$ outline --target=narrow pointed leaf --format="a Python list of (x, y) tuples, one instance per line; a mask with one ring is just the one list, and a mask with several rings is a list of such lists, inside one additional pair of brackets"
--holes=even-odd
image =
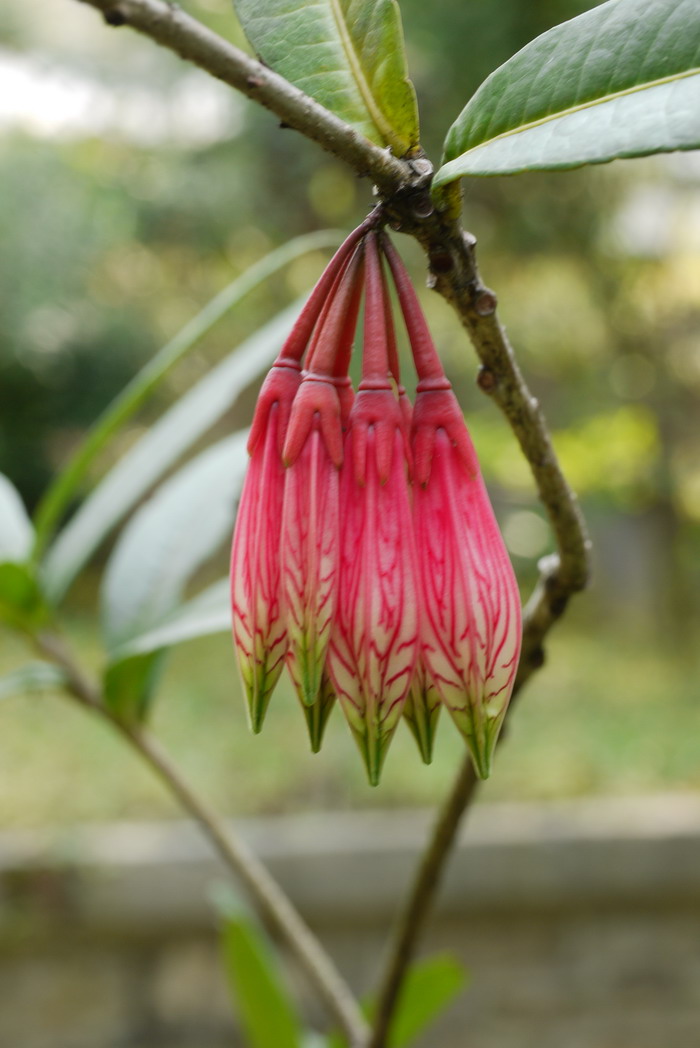
[(280, 975), (271, 946), (253, 921), (241, 910), (237, 912), (227, 906), (222, 931), (222, 940), (225, 969), (230, 982), (237, 1007), (237, 1012), (246, 1037), (246, 1044), (253, 1048), (302, 1048), (302, 1037), (300, 1024)]
[(25, 509), (20, 495), (14, 486), (4, 474), (0, 474), (0, 561), (21, 561), (27, 558), (30, 552), (33, 539), (33, 529)]
[(443, 1012), (457, 995), (464, 989), (467, 979), (466, 971), (456, 959), (447, 954), (429, 958), (414, 965), (409, 972), (403, 985), (397, 1006), (396, 1014), (388, 1039), (388, 1048), (407, 1048), (426, 1027)]
[(112, 469), (61, 532), (47, 554), (43, 574), (47, 595), (55, 602), (61, 598), (90, 556), (108, 534), (140, 500), (160, 477), (220, 419), (240, 394), (272, 360), (285, 340), (301, 307), (299, 301), (282, 312), (242, 344), (182, 397)]
[(160, 385), (169, 371), (205, 337), (218, 322), (252, 290), (299, 255), (335, 244), (338, 238), (337, 231), (326, 230), (294, 238), (256, 262), (215, 296), (156, 353), (107, 407), (91, 427), (75, 453), (47, 490), (35, 513), (36, 534), (34, 557), (40, 556), (59, 521), (81, 485), (92, 463), (106, 445)]
[[(439, 954), (416, 962), (411, 966), (405, 979), (398, 999), (393, 1022), (387, 1038), (387, 1048), (408, 1048), (433, 1020), (445, 1011), (454, 998), (463, 991), (468, 983), (468, 972), (457, 959), (448, 954)], [(347, 1039), (335, 1030), (327, 1039), (327, 1048), (347, 1048)], [(371, 1024), (376, 1008), (376, 1001), (369, 999), (362, 1002), (362, 1009)]]
[(62, 670), (49, 663), (38, 661), (33, 661), (11, 672), (0, 678), (0, 699), (46, 690), (54, 690), (61, 687), (65, 681), (65, 676)]
[(314, 0), (313, 4), (292, 0), (234, 0), (234, 6), (249, 40), (263, 61), (371, 141), (382, 146), (389, 145), (397, 156), (403, 156), (418, 145), (418, 116), (414, 90), (407, 73), (399, 8), (395, 0)]
[(115, 649), (162, 623), (163, 619), (174, 610), (190, 577), (229, 537), (248, 459), (245, 445), (247, 431), (221, 441), (196, 457), (165, 483), (134, 516), (122, 534), (107, 567), (102, 590), (103, 622), (108, 647)]
[(200, 637), (220, 633), (230, 633), (232, 628), (230, 596), (230, 583), (228, 577), (218, 581), (181, 606), (152, 629), (134, 639), (120, 649), (115, 654), (121, 657), (149, 653)]
[(492, 74), (477, 91), (447, 134), (443, 166), (435, 177), (435, 185), (445, 184), (463, 175), (490, 175), (530, 170), (566, 168), (624, 158), (700, 147), (700, 5), (697, 0), (612, 0), (556, 27), (534, 40)]

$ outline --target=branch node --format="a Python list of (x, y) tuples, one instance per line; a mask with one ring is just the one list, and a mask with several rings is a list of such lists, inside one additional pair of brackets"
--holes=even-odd
[(493, 393), (498, 383), (497, 378), (493, 371), (484, 364), (479, 369), (476, 381), (477, 385), (484, 393), (489, 394)]
[(104, 21), (111, 27), (120, 27), (126, 25), (128, 20), (126, 14), (119, 7), (115, 7), (103, 12)]
[(485, 288), (479, 292), (474, 304), (474, 308), (478, 315), (484, 317), (492, 315), (495, 313), (497, 305), (497, 296), (490, 290)]

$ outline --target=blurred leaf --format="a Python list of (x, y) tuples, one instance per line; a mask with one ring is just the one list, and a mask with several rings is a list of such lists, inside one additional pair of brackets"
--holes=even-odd
[(61, 687), (65, 681), (65, 674), (60, 668), (49, 663), (40, 661), (33, 661), (0, 678), (0, 699), (11, 697), (15, 695), (53, 689)]
[(564, 168), (662, 152), (700, 148), (700, 5), (697, 0), (612, 0), (550, 30), (530, 43), (492, 74), (476, 92), (449, 131), (445, 144), (444, 165), (435, 177), (435, 186), (445, 184), (463, 175), (489, 175), (539, 169)]
[(140, 722), (146, 716), (164, 661), (164, 652), (157, 651), (150, 654), (130, 656), (110, 663), (105, 670), (103, 683), (104, 689), (104, 700), (107, 707), (122, 720), (128, 723)]
[(23, 561), (29, 556), (33, 539), (33, 528), (23, 504), (21, 497), (15, 487), (5, 475), (0, 472), (0, 561)]
[(102, 618), (107, 645), (112, 651), (162, 623), (164, 618), (175, 609), (189, 578), (231, 534), (236, 506), (248, 461), (246, 446), (247, 431), (223, 440), (204, 451), (165, 482), (137, 512), (125, 528), (107, 565), (102, 588)]
[(223, 914), (222, 941), (225, 967), (237, 1005), (237, 1010), (250, 1048), (302, 1048), (302, 1037), (299, 1021), (279, 973), (278, 966), (269, 943), (244, 910), (228, 903)]
[(231, 631), (232, 627), (229, 578), (224, 578), (215, 583), (184, 604), (152, 630), (131, 640), (119, 654), (143, 654), (165, 648), (202, 636)]
[[(448, 954), (442, 954), (413, 963), (408, 972), (399, 995), (393, 1022), (387, 1040), (387, 1048), (405, 1048), (432, 1022), (467, 985), (467, 972), (457, 960)], [(338, 1031), (328, 1037), (327, 1048), (347, 1048), (347, 1041)], [(371, 1023), (377, 1004), (371, 999), (363, 1003), (363, 1011)]]
[(283, 344), (301, 307), (301, 302), (297, 301), (249, 338), (183, 396), (111, 470), (58, 536), (47, 555), (44, 568), (46, 592), (54, 603), (61, 598), (79, 571), (113, 527), (124, 517), (152, 486), (206, 431), (218, 421), (248, 384), (270, 363)]
[(390, 145), (396, 156), (403, 156), (418, 145), (418, 116), (414, 89), (408, 78), (400, 13), (396, 0), (318, 0), (312, 3), (300, 3), (296, 0), (234, 0), (234, 6), (250, 42), (265, 63), (370, 140), (381, 146)]
[(46, 619), (47, 611), (42, 594), (31, 568), (27, 565), (10, 562), (0, 563), (0, 619), (14, 628), (31, 631), (37, 628)]
[(409, 971), (401, 991), (394, 1020), (388, 1040), (388, 1048), (403, 1048), (411, 1043), (452, 1001), (465, 987), (467, 980), (465, 969), (456, 959), (448, 955), (439, 955), (414, 964)]
[(107, 408), (93, 426), (73, 458), (52, 484), (41, 501), (36, 514), (36, 555), (41, 553), (52, 532), (94, 459), (114, 435), (148, 398), (174, 366), (237, 304), (253, 289), (300, 255), (336, 243), (342, 234), (332, 229), (296, 237), (256, 262), (206, 304), (203, 309), (157, 352)]

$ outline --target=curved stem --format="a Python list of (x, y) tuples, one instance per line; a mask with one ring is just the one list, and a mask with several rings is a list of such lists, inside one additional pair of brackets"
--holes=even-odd
[(119, 719), (104, 706), (100, 691), (77, 664), (60, 637), (52, 633), (42, 633), (35, 638), (39, 651), (64, 671), (67, 690), (72, 697), (107, 720), (122, 735), (158, 776), (182, 807), (197, 823), (227, 868), (246, 888), (261, 916), (284, 940), (347, 1040), (349, 1048), (365, 1048), (368, 1034), (367, 1026), (352, 992), (321, 945), (267, 869), (235, 832), (196, 792), (153, 736), (141, 727), (128, 724)]
[(452, 789), (441, 809), (432, 832), (430, 841), (422, 856), (410, 893), (397, 921), (388, 951), (388, 960), (380, 986), (372, 1034), (368, 1048), (385, 1048), (404, 978), (412, 960), (416, 945), (435, 895), (446, 860), (453, 846), (462, 816), (475, 795), (479, 781), (476, 775), (471, 758), (467, 756), (464, 760)]

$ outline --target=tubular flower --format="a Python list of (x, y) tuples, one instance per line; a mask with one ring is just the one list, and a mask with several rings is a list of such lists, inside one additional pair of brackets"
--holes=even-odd
[[(251, 464), (241, 500), (232, 551), (232, 591), (234, 635), (254, 732), (259, 730), (273, 689), (286, 662), (302, 707), (313, 751), (318, 751), (329, 715), (338, 701), (362, 754), (371, 784), (378, 783), (388, 746), (402, 716), (412, 731), (424, 760), (430, 763), (440, 707), (446, 706), (467, 743), (479, 776), (486, 777), (513, 686), (520, 647), (520, 607), (517, 586), (487, 495), (462, 414), (438, 358), (408, 276), (393, 247), (370, 218), (341, 246), (322, 276), (262, 388), (250, 433)], [(413, 408), (401, 380), (391, 301), (381, 258), (388, 262), (407, 330), (418, 380)], [(365, 297), (361, 383), (355, 396), (348, 372), (363, 289)]]
[(412, 443), (415, 463), (414, 524), (421, 580), (421, 655), (425, 669), (424, 695), (432, 688), (448, 709), (466, 741), (480, 778), (489, 776), (492, 755), (511, 695), (520, 652), (521, 620), (518, 586), (480, 473), (478, 462), (457, 402), (441, 366), (414, 293), (397, 255), (389, 245), (387, 251), (411, 342), (419, 380), (412, 424)]
[(377, 784), (389, 741), (397, 725), (413, 678), (418, 648), (417, 573), (407, 472), (405, 420), (392, 385), (387, 347), (386, 298), (375, 236), (370, 233), (367, 239), (365, 322), (363, 376), (349, 419), (341, 481), (340, 508), (342, 521), (339, 596), (327, 666), (344, 712), (363, 755), (371, 784)]
[(251, 461), (240, 500), (232, 546), (231, 567), (231, 589), (233, 634), (253, 732), (260, 732), (271, 694), (283, 669), (288, 644), (281, 590), (281, 569), (280, 546), (285, 474), (282, 456), (292, 405), (300, 385), (302, 356), (315, 326), (326, 304), (327, 297), (362, 234), (361, 226), (345, 242), (331, 261), (313, 292), (261, 388), (248, 442)]
[(283, 455), (287, 470), (282, 518), (281, 550), (283, 603), (288, 636), (287, 665), (302, 705), (310, 708), (319, 698), (328, 644), (337, 601), (339, 546), (339, 468), (342, 461), (342, 431), (349, 407), (346, 396), (342, 402), (338, 385), (347, 392), (346, 377), (359, 306), (363, 265), (362, 250), (357, 251), (339, 280), (311, 345), (309, 365), (294, 401)]

